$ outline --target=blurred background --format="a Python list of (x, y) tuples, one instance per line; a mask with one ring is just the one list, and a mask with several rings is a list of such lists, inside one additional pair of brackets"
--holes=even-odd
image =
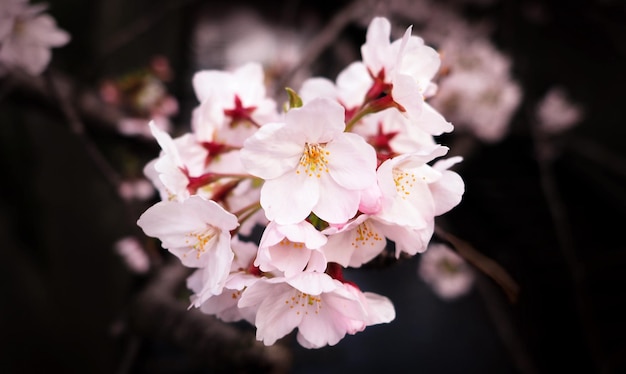
[[(50, 0), (46, 10), (71, 37), (69, 44), (52, 50), (52, 61), (41, 76), (8, 70), (0, 74), (0, 255), (0, 373), (33, 373), (43, 370), (67, 373), (215, 373), (220, 372), (337, 373), (353, 370), (363, 373), (552, 373), (557, 372), (626, 373), (626, 281), (626, 248), (622, 232), (626, 217), (626, 118), (620, 99), (626, 86), (626, 4), (620, 0), (552, 1), (520, 0), (254, 1), (150, 0)], [(440, 92), (430, 101), (456, 128), (438, 140), (465, 160), (455, 168), (467, 184), (463, 202), (436, 222), (447, 231), (435, 235), (433, 242), (450, 244), (458, 265), (450, 274), (427, 275), (427, 255), (393, 261), (384, 259), (346, 274), (364, 290), (386, 295), (395, 304), (397, 317), (391, 324), (373, 326), (330, 347), (308, 351), (297, 344), (292, 333), (270, 349), (254, 343), (253, 330), (245, 324), (224, 324), (187, 306), (184, 269), (135, 225), (140, 214), (159, 199), (141, 172), (145, 164), (158, 155), (159, 148), (146, 130), (149, 118), (174, 135), (189, 131), (191, 111), (198, 104), (190, 79), (200, 69), (228, 69), (252, 60), (264, 64), (269, 90), (279, 102), (285, 101), (284, 86), (296, 88), (310, 75), (334, 79), (345, 66), (359, 58), (367, 26), (374, 15), (391, 19), (393, 39), (401, 37), (408, 26), (442, 54), (442, 68), (436, 79)], [(452, 287), (440, 284), (454, 278)]]

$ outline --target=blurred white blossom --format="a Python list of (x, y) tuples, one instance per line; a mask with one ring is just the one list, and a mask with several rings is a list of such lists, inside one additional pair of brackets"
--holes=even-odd
[(48, 7), (42, 4), (29, 5), (27, 0), (2, 0), (0, 4), (0, 65), (11, 68), (21, 68), (33, 75), (38, 75), (44, 71), (51, 59), (51, 53), (50, 48), (62, 46), (69, 42), (70, 36), (67, 32), (58, 28), (54, 19), (50, 15), (41, 13)]
[(129, 269), (135, 273), (142, 274), (146, 273), (150, 267), (150, 261), (144, 249), (136, 237), (127, 236), (117, 241), (114, 245), (114, 249), (118, 255), (120, 255)]
[(501, 52), (485, 38), (467, 40), (462, 37), (446, 38), (440, 47), (444, 68), (448, 70), (448, 74), (440, 79), (438, 94), (431, 99), (430, 103), (455, 125), (458, 131), (470, 132), (479, 139), (486, 142), (496, 142), (502, 139), (508, 131), (510, 122), (522, 99), (522, 92), (518, 84), (512, 77), (510, 71), (511, 62), (509, 57)]
[(538, 104), (536, 110), (536, 114), (539, 126), (544, 132), (552, 134), (560, 133), (570, 128), (583, 119), (584, 111), (581, 106), (570, 101), (567, 94), (563, 88), (559, 87), (552, 87)]
[(119, 184), (118, 191), (120, 196), (126, 200), (134, 200), (143, 201), (147, 200), (153, 196), (156, 191), (152, 183), (146, 179), (141, 178), (136, 180), (126, 180)]
[[(197, 54), (196, 59), (200, 68), (232, 70), (246, 63), (253, 61), (260, 63), (263, 68), (268, 88), (271, 92), (276, 81), (298, 64), (304, 53), (307, 41), (302, 33), (269, 23), (252, 10), (245, 8), (219, 19), (207, 18), (201, 21), (194, 34), (194, 43)], [(312, 74), (306, 69), (300, 69), (291, 80), (292, 86), (298, 86)]]
[(452, 300), (468, 293), (471, 289), (474, 283), (475, 276), (473, 271), (465, 261), (455, 252), (446, 245), (438, 243), (432, 243), (428, 248), (421, 256), (421, 260), (419, 264), (418, 271), (419, 276), (428, 284), (437, 295), (446, 300)]

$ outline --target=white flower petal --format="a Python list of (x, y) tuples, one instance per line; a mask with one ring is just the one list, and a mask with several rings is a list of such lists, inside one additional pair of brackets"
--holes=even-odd
[(241, 160), (244, 167), (249, 173), (264, 179), (271, 179), (276, 178), (296, 168), (298, 164), (304, 148), (304, 140), (300, 132), (296, 129), (290, 128), (281, 123), (271, 123), (263, 126), (252, 136), (245, 141), (244, 146), (240, 153)]
[(304, 103), (308, 103), (315, 98), (322, 97), (333, 99), (337, 99), (337, 89), (332, 81), (326, 78), (318, 77), (313, 77), (308, 79), (302, 84), (301, 88), (298, 93)]
[[(266, 292), (265, 297), (258, 310), (255, 321), (257, 328), (256, 336), (258, 340), (262, 340), (265, 345), (272, 345), (279, 339), (283, 337), (293, 330), (302, 321), (303, 315), (292, 311), (285, 302), (291, 299), (295, 292), (290, 286), (285, 285), (272, 289), (273, 296), (271, 298)], [(246, 296), (244, 292), (242, 299)], [(261, 283), (262, 282), (258, 282), (254, 285)], [(250, 291), (249, 288), (246, 293)]]
[(390, 40), (391, 24), (385, 17), (374, 17), (368, 27), (366, 35), (366, 42), (361, 48), (361, 52), (363, 61), (371, 71), (372, 74), (377, 75), (381, 69), (385, 67), (386, 62), (389, 58)]
[(376, 177), (376, 153), (373, 147), (366, 142), (361, 136), (351, 133), (346, 133), (337, 137), (327, 144), (325, 149), (328, 153), (328, 167), (331, 177), (341, 186), (350, 190), (360, 190), (368, 188), (375, 183)]
[(303, 272), (286, 280), (287, 283), (301, 292), (311, 295), (319, 295), (326, 292), (330, 292), (336, 289), (340, 284), (338, 281), (334, 280), (328, 275), (324, 273), (312, 272)]
[(463, 159), (459, 156), (444, 160), (441, 160), (434, 164), (434, 168), (442, 172), (441, 178), (435, 183), (434, 183), (429, 186), (435, 203), (435, 215), (440, 215), (447, 212), (460, 203), (465, 190), (464, 180), (456, 173), (447, 169), (458, 162), (459, 162)]
[(330, 178), (319, 178), (320, 193), (317, 202), (311, 209), (318, 217), (332, 224), (339, 224), (344, 223), (354, 216), (357, 212), (360, 201), (360, 194), (356, 191), (350, 191), (343, 188)]
[(320, 97), (312, 100), (305, 105), (299, 108), (295, 108), (288, 111), (285, 118), (288, 127), (296, 128), (306, 136), (305, 141), (310, 144), (316, 144), (328, 142), (344, 131), (345, 125), (344, 121), (345, 117), (345, 111), (343, 107), (334, 100), (324, 97)]
[(402, 74), (397, 74), (393, 82), (392, 95), (393, 100), (404, 108), (409, 118), (419, 118), (422, 112), (422, 108), (424, 101), (423, 96), (416, 81), (410, 76)]
[(319, 182), (304, 175), (299, 175), (294, 172), (290, 172), (279, 178), (266, 181), (262, 187), (260, 201), (268, 219), (273, 220), (280, 224), (294, 224), (303, 221), (310, 213), (319, 198), (320, 193)]

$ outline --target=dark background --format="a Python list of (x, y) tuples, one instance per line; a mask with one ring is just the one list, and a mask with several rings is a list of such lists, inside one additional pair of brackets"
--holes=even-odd
[[(511, 124), (510, 134), (499, 143), (477, 145), (458, 170), (467, 185), (462, 203), (443, 217), (449, 230), (501, 265), (521, 287), (517, 301), (512, 304), (499, 286), (481, 272), (471, 293), (453, 301), (440, 300), (416, 275), (419, 256), (386, 266), (349, 272), (362, 289), (387, 295), (396, 306), (397, 320), (345, 338), (337, 346), (313, 350), (300, 349), (291, 335), (282, 342), (293, 352), (292, 373), (383, 372), (458, 373), (552, 373), (557, 372), (626, 373), (625, 290), (626, 254), (623, 236), (626, 206), (626, 174), (624, 97), (626, 56), (626, 5), (621, 1), (520, 1), (452, 2), (469, 19), (486, 19), (494, 23), (493, 41), (513, 58), (513, 74), (524, 91), (524, 99)], [(135, 176), (159, 151), (153, 142), (120, 136), (109, 125), (84, 115), (85, 135), (76, 134), (52, 97), (6, 77), (0, 79), (0, 274), (0, 373), (62, 372), (67, 373), (196, 373), (229, 372), (228, 364), (206, 365), (202, 357), (166, 334), (156, 336), (135, 328), (129, 319), (135, 299), (151, 278), (130, 273), (111, 247), (122, 235), (141, 235), (134, 223), (151, 202), (129, 204), (119, 199), (89, 151), (91, 143), (122, 176)], [(312, 36), (349, 2), (329, 1), (208, 2), (196, 1), (100, 1), (51, 0), (49, 11), (73, 39), (67, 46), (53, 50), (51, 70), (68, 75), (80, 90), (94, 90), (101, 78), (144, 65), (153, 53), (168, 56), (176, 76), (168, 87), (179, 100), (182, 111), (173, 121), (184, 130), (195, 102), (190, 81), (199, 53), (191, 42), (192, 32), (202, 14), (218, 21), (225, 13), (249, 6), (274, 23), (298, 30), (305, 24)], [(538, 144), (530, 129), (532, 108), (551, 86), (562, 85), (585, 109), (584, 121), (551, 144)], [(329, 46), (310, 70), (333, 79), (344, 63)], [(356, 54), (365, 37), (363, 24), (349, 23), (340, 34), (341, 42), (353, 46)], [(546, 161), (536, 156), (548, 146), (558, 156)]]

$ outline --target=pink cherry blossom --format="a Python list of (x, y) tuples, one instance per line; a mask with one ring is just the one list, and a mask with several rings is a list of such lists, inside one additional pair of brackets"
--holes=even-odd
[(444, 155), (447, 151), (447, 147), (438, 145), (430, 149), (426, 149), (419, 153), (404, 154), (385, 161), (378, 169), (378, 181), (382, 194), (382, 206), (381, 211), (377, 213), (377, 217), (391, 223), (416, 227), (424, 227), (435, 214), (435, 204), (429, 189), (428, 185), (440, 178), (441, 174), (426, 163), (437, 157)]
[(362, 62), (358, 61), (352, 63), (338, 74), (336, 84), (327, 78), (317, 77), (307, 79), (303, 84), (299, 93), (304, 103), (318, 97), (325, 97), (337, 100), (341, 104), (345, 107), (347, 112), (353, 112), (362, 106), (366, 97), (368, 91), (374, 82), (366, 67)]
[(240, 162), (238, 150), (229, 151), (219, 155), (220, 157), (212, 158), (210, 153), (197, 139), (192, 133), (187, 133), (175, 139), (171, 138), (169, 134), (157, 128), (154, 124), (150, 123), (151, 131), (162, 149), (160, 156), (155, 160), (147, 165), (145, 173), (155, 184), (159, 189), (162, 197), (167, 196), (167, 199), (183, 200), (192, 195), (197, 194), (204, 196), (209, 199), (213, 199), (215, 195), (220, 195), (223, 188), (235, 180), (247, 177)]
[(454, 172), (447, 169), (461, 161), (461, 157), (455, 157), (445, 160), (438, 160), (432, 168), (427, 162), (446, 153), (448, 148), (442, 146), (438, 146), (419, 153), (405, 154), (384, 162), (378, 169), (378, 179), (382, 194), (381, 209), (372, 216), (378, 230), (389, 239), (395, 242), (397, 258), (402, 251), (412, 255), (425, 250), (431, 238), (434, 228), (434, 217), (446, 212), (459, 203), (464, 192), (464, 184), (461, 178)]
[[(391, 301), (384, 296), (369, 292), (363, 292), (355, 286), (349, 283), (343, 283), (345, 290), (357, 297), (359, 301), (365, 310), (366, 314), (365, 320), (355, 319), (348, 322), (352, 324), (347, 330), (348, 334), (353, 335), (358, 332), (362, 331), (368, 326), (384, 323), (389, 323), (395, 319), (395, 310)], [(298, 333), (297, 338), (298, 343), (302, 346), (309, 349), (316, 348), (320, 348), (320, 345), (314, 341), (309, 341), (307, 337), (302, 333)]]
[(207, 151), (196, 143), (191, 134), (186, 134), (174, 141), (169, 134), (158, 128), (155, 124), (151, 122), (150, 126), (152, 133), (162, 150), (160, 156), (149, 166), (153, 167), (153, 171), (149, 171), (145, 174), (154, 181), (156, 176), (159, 182), (156, 186), (164, 188), (166, 192), (162, 192), (161, 195), (166, 195), (176, 199), (183, 200), (190, 196), (188, 188), (190, 175), (201, 175), (204, 171), (204, 161), (207, 156)]
[(410, 117), (418, 117), (422, 110), (423, 101), (425, 96), (432, 96), (436, 89), (436, 85), (431, 81), (439, 69), (440, 65), (440, 57), (434, 49), (425, 45), (423, 39), (411, 35), (412, 27), (407, 28), (403, 38), (390, 42), (391, 27), (389, 21), (382, 17), (375, 17), (369, 25), (366, 36), (366, 42), (362, 45), (361, 50), (363, 61), (373, 78), (380, 84), (391, 84), (391, 98), (404, 109)]
[(286, 114), (284, 123), (271, 123), (264, 126), (245, 142), (241, 154), (243, 164), (249, 173), (265, 180), (261, 193), (261, 204), (268, 218), (280, 224), (295, 224), (301, 222), (312, 212), (327, 222), (342, 223), (353, 217), (357, 211), (360, 199), (358, 191), (367, 188), (375, 182), (376, 155), (374, 149), (359, 136), (351, 133), (344, 133), (344, 108), (335, 102), (325, 98), (317, 98), (299, 108), (292, 109)]
[(330, 227), (322, 232), (328, 236), (328, 243), (321, 248), (328, 262), (334, 262), (346, 267), (358, 267), (370, 261), (384, 250), (387, 244), (386, 236), (379, 229), (376, 221), (369, 219), (370, 215), (362, 214), (347, 224), (340, 227)]
[(243, 242), (234, 237), (230, 240), (234, 256), (224, 287), (221, 293), (215, 295), (211, 293), (211, 283), (206, 281), (212, 277), (207, 268), (197, 269), (187, 280), (187, 285), (194, 293), (191, 297), (192, 306), (197, 307), (204, 313), (214, 315), (226, 322), (232, 322), (244, 319), (251, 323), (254, 323), (255, 308), (238, 308), (238, 303), (243, 291), (261, 278), (252, 265), (257, 252), (257, 246), (251, 242)]
[(230, 231), (238, 226), (237, 217), (225, 210), (215, 202), (198, 196), (192, 196), (182, 202), (174, 201), (162, 201), (152, 206), (142, 214), (137, 223), (148, 236), (157, 238), (162, 242), (162, 246), (178, 257), (185, 266), (196, 268), (207, 268), (208, 278), (204, 284), (209, 284), (211, 293), (219, 295), (229, 273), (230, 266), (234, 256), (230, 246), (231, 235)]
[(418, 118), (409, 119), (393, 107), (367, 116), (358, 125), (353, 127), (353, 132), (363, 136), (376, 150), (379, 163), (400, 154), (416, 152), (422, 149), (432, 147), (436, 144), (432, 135), (437, 128), (451, 126), (441, 115), (425, 103), (424, 109)]
[(270, 222), (267, 226), (260, 241), (258, 255), (254, 264), (264, 271), (280, 270), (287, 277), (291, 277), (305, 270), (323, 272), (326, 268), (326, 259), (320, 249), (327, 241), (326, 236), (316, 230), (314, 226), (305, 220), (297, 224), (287, 225), (279, 225), (275, 222)]
[(298, 341), (310, 348), (317, 348), (327, 345), (335, 345), (347, 334), (353, 334), (364, 329), (368, 317), (367, 312), (358, 295), (354, 294), (342, 282), (332, 279), (328, 274), (311, 272), (302, 274), (289, 279), (282, 278), (262, 279), (245, 290), (239, 302), (240, 307), (257, 307), (255, 323), (257, 328), (256, 337), (266, 345), (271, 345), (294, 329), (298, 327)]
[(220, 143), (240, 147), (245, 139), (252, 135), (260, 125), (277, 119), (276, 105), (273, 99), (266, 96), (263, 68), (259, 63), (247, 63), (230, 72), (214, 70), (204, 70), (196, 73), (193, 78), (193, 85), (200, 104), (194, 111), (192, 126), (195, 133), (201, 141)]

